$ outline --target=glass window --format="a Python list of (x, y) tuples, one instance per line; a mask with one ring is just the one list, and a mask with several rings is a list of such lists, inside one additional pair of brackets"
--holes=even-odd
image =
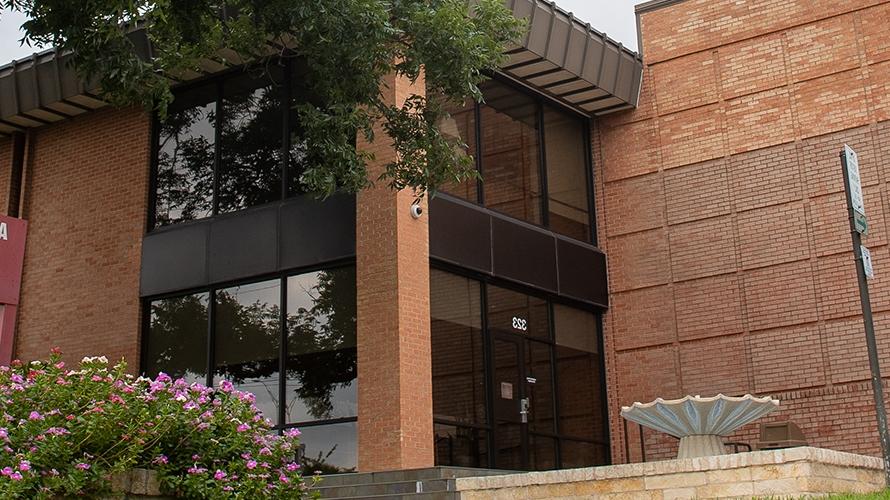
[(558, 386), (559, 416), (559, 434), (567, 436), (592, 439), (601, 439), (605, 434), (605, 422), (603, 416), (602, 383), (599, 358), (589, 353), (557, 345), (556, 350)]
[[(462, 150), (465, 155), (475, 157), (476, 153), (476, 130), (475, 101), (469, 100), (462, 103), (447, 102), (445, 106), (445, 110), (449, 116), (438, 123), (439, 131), (447, 138), (467, 146)], [(475, 203), (477, 199), (477, 179), (473, 178), (461, 183), (451, 183), (439, 188), (444, 192)]]
[(200, 293), (153, 301), (150, 305), (150, 324), (143, 355), (144, 364), (143, 371), (152, 378), (162, 371), (175, 378), (183, 378), (190, 382), (206, 383), (207, 369), (208, 299), (209, 293)]
[(488, 439), (489, 431), (484, 429), (454, 426), (435, 423), (434, 427), (435, 451), (435, 465), (440, 466), (465, 467), (489, 467), (488, 452)]
[(220, 130), (219, 212), (223, 213), (261, 204), (280, 199), (282, 190), (281, 184), (283, 125), (283, 76), (276, 70), (257, 78), (245, 75), (227, 80), (223, 83), (223, 92)]
[(308, 474), (318, 471), (324, 474), (355, 472), (357, 465), (357, 424), (353, 422), (302, 427), (300, 439), (303, 456), (302, 460), (304, 469)]
[(516, 218), (536, 224), (543, 224), (540, 170), (538, 105), (535, 100), (507, 86), (495, 81), (487, 81), (482, 86), (485, 103), (481, 108), (481, 157), (484, 199), (486, 206)]
[(608, 462), (608, 456), (607, 449), (605, 445), (581, 441), (563, 439), (560, 444), (561, 464), (562, 468), (578, 468), (602, 465)]
[(587, 151), (583, 125), (580, 119), (550, 108), (544, 107), (544, 138), (545, 142), (549, 227), (554, 231), (582, 241), (590, 241), (590, 218), (588, 200), (587, 161)]
[(280, 279), (238, 286), (216, 291), (215, 328), (215, 380), (227, 379), (233, 382), (237, 389), (253, 393), (256, 397), (256, 405), (271, 422), (278, 422), (280, 319)]
[(431, 332), (432, 352), (436, 354), (432, 358), (433, 411), (435, 419), (457, 423), (486, 424), (485, 397), (485, 376), (481, 321), (481, 288), (479, 283), (462, 277), (436, 270), (431, 270), (430, 281)]
[(599, 350), (599, 338), (598, 323), (596, 315), (587, 311), (559, 304), (554, 304), (553, 308), (555, 328), (555, 342), (560, 345), (591, 353), (598, 354)]
[(556, 456), (557, 454), (556, 439), (535, 434), (529, 434), (529, 465), (531, 470), (546, 470), (555, 469), (557, 466)]
[(547, 302), (543, 299), (507, 289), (494, 286), (487, 286), (488, 323), (490, 329), (510, 332), (533, 338), (546, 339), (550, 338), (549, 316)]
[(213, 172), (215, 157), (216, 91), (213, 85), (178, 94), (169, 109), (167, 118), (159, 125), (156, 183), (156, 225), (161, 226), (206, 217), (212, 214)]
[(288, 348), (286, 388), (287, 394), (286, 419), (288, 423), (357, 416), (356, 315), (356, 294), (355, 269), (351, 267), (290, 276), (287, 280), (287, 322)]

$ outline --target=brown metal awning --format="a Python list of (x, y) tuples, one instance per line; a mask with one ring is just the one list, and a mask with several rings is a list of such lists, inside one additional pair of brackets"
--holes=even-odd
[(503, 73), (532, 88), (549, 95), (588, 115), (598, 115), (635, 107), (638, 102), (641, 84), (643, 65), (641, 56), (577, 19), (550, 1), (542, 0), (504, 0), (516, 18), (528, 19), (528, 30), (522, 42), (508, 51), (511, 59), (501, 68)]
[[(529, 20), (528, 31), (521, 43), (508, 49), (509, 61), (501, 68), (503, 74), (535, 90), (548, 95), (585, 114), (592, 116), (634, 107), (638, 102), (642, 73), (641, 57), (557, 7), (554, 3), (543, 0), (504, 0), (516, 17)], [(69, 56), (50, 49), (0, 67), (0, 136), (63, 120), (107, 105), (95, 92), (95, 86), (82, 82), (67, 63)], [(222, 71), (239, 61), (231, 51), (221, 50), (218, 58), (201, 61), (202, 72), (171, 76), (175, 81), (186, 81)], [(150, 48), (144, 30), (136, 29), (130, 35), (140, 56), (150, 57)], [(270, 45), (271, 53), (280, 48)]]

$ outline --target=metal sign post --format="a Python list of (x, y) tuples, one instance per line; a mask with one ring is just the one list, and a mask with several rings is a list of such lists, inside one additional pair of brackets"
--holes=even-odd
[(886, 485), (890, 488), (890, 437), (887, 426), (887, 416), (883, 394), (883, 388), (873, 322), (867, 279), (873, 276), (870, 252), (862, 245), (861, 235), (866, 233), (867, 229), (857, 155), (849, 146), (845, 145), (843, 150), (840, 154), (844, 177), (845, 192), (859, 289), (871, 375), (872, 386), (884, 467)]

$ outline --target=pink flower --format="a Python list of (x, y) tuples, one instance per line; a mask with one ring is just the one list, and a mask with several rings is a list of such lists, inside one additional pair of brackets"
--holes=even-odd
[(257, 466), (257, 462), (254, 460), (248, 460), (246, 464), (247, 469), (252, 470), (256, 468)]
[(13, 473), (13, 469), (11, 467), (7, 466), (0, 470), (0, 475), (7, 476), (8, 476)]
[(183, 407), (186, 411), (197, 409), (198, 405), (193, 401), (188, 401)]
[(39, 412), (35, 411), (31, 411), (29, 415), (29, 420), (43, 420), (44, 418)]
[(81, 462), (75, 465), (75, 468), (81, 470), (88, 470), (92, 467), (91, 466), (90, 464)]
[(298, 463), (291, 462), (286, 465), (286, 470), (290, 472), (293, 472), (297, 470), (301, 467)]
[(192, 466), (187, 470), (188, 474), (194, 475), (201, 474), (207, 471), (207, 469), (202, 467), (194, 466)]
[(229, 393), (233, 391), (234, 389), (233, 383), (227, 380), (222, 380), (220, 383), (220, 390), (225, 393)]
[(160, 372), (156, 378), (155, 380), (158, 382), (163, 383), (161, 384), (167, 383), (172, 381), (172, 378), (164, 372)]
[(215, 474), (214, 475), (214, 479), (219, 481), (225, 479), (227, 475), (224, 471), (220, 470), (216, 470)]
[(9, 475), (10, 479), (17, 481), (22, 480), (23, 478), (23, 476), (18, 472), (13, 472), (13, 473)]
[(24, 460), (20, 462), (18, 467), (20, 471), (25, 472), (31, 470), (30, 462)]
[(153, 461), (154, 464), (163, 465), (167, 464), (169, 461), (168, 457), (165, 455), (161, 454), (156, 457)]
[(22, 376), (18, 374), (14, 374), (11, 376), (11, 380), (13, 383), (20, 384), (24, 383), (24, 380)]
[(292, 428), (284, 431), (284, 436), (289, 438), (293, 438), (297, 437), (301, 435), (301, 431), (300, 431), (296, 428)]
[(249, 430), (250, 428), (250, 426), (246, 424), (242, 423), (243, 424), (238, 425), (236, 430), (238, 431), (236, 432), (245, 432)]
[(286, 475), (282, 474), (280, 474), (279, 479), (282, 482), (286, 484), (290, 482), (290, 480)]

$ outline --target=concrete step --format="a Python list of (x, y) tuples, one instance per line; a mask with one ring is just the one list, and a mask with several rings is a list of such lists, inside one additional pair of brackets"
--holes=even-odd
[(427, 493), (423, 493), (387, 495), (362, 495), (350, 497), (341, 497), (337, 500), (379, 499), (398, 500), (456, 500), (459, 498), (456, 492), (431, 492)]
[(433, 467), (431, 468), (362, 473), (335, 474), (322, 476), (319, 487), (345, 486), (351, 485), (413, 481), (432, 479), (451, 479), (459, 477), (473, 477), (506, 474), (514, 471), (511, 471), (457, 467)]
[(348, 498), (361, 496), (363, 497), (384, 495), (397, 495), (440, 492), (448, 491), (453, 489), (453, 479), (424, 479), (420, 480), (389, 482), (380, 482), (334, 486), (327, 486), (323, 483), (314, 489), (320, 493), (322, 498), (331, 499)]

